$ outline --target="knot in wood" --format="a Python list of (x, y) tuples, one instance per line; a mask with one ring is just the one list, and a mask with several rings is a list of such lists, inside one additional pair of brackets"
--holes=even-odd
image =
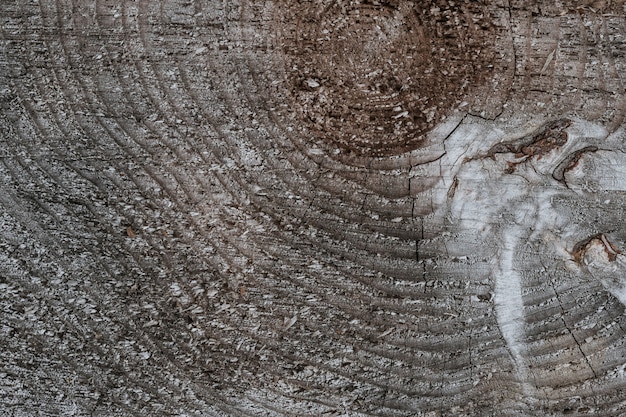
[(424, 141), (424, 135), (431, 130), (453, 110), (467, 103), (472, 92), (491, 78), (494, 70), (496, 29), (486, 7), (479, 2), (446, 2), (437, 0), (417, 3), (388, 1), (312, 2), (289, 1), (281, 10), (282, 15), (279, 23), (284, 30), (283, 53), (293, 104), (300, 118), (316, 138), (334, 147), (364, 156), (388, 156), (418, 148)]

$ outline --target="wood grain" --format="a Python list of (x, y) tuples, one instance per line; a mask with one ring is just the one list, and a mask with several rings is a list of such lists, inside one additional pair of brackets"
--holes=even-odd
[(624, 72), (626, 60), (624, 1), (449, 1), (403, 2), (394, 1), (40, 0), (0, 2), (0, 385), (0, 409), (5, 415), (174, 416), (449, 416), (620, 415), (626, 412), (624, 209), (626, 201)]

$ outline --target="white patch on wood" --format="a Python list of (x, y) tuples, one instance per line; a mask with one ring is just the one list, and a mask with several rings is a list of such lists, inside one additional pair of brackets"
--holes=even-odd
[(521, 227), (514, 227), (505, 230), (502, 236), (503, 247), (499, 255), (499, 265), (494, 271), (495, 278), (494, 299), (496, 315), (503, 336), (515, 363), (520, 381), (525, 384), (528, 380), (528, 366), (525, 359), (525, 332), (524, 305), (522, 297), (522, 291), (521, 278), (515, 268), (515, 252), (522, 241), (523, 232)]
[(554, 57), (556, 50), (556, 49), (549, 54), (540, 72), (542, 74), (545, 72), (552, 61)]
[[(512, 129), (496, 124), (490, 125), (482, 123), (462, 123), (446, 141), (446, 152), (440, 163), (444, 185), (454, 184), (454, 194), (444, 187), (435, 198), (442, 202), (440, 214), (451, 221), (458, 236), (456, 245), (452, 239), (445, 244), (451, 256), (480, 253), (484, 257), (492, 257), (490, 270), (482, 271), (482, 277), (486, 272), (492, 280), (494, 310), (500, 331), (515, 364), (517, 377), (529, 399), (535, 398), (533, 378), (530, 371), (526, 335), (525, 307), (523, 297), (524, 279), (519, 272), (524, 265), (520, 255), (529, 253), (529, 245), (533, 243), (569, 269), (573, 262), (570, 250), (580, 238), (580, 228), (569, 214), (560, 212), (555, 202), (559, 198), (587, 201), (591, 192), (626, 189), (626, 155), (612, 151), (602, 151), (583, 153), (578, 164), (572, 164), (565, 172), (565, 184), (553, 178), (554, 169), (574, 152), (589, 146), (600, 148), (615, 139), (608, 140), (606, 129), (585, 121), (575, 121), (567, 128), (568, 140), (564, 145), (540, 154), (524, 158), (507, 151), (487, 157), (488, 150), (495, 144), (526, 136), (528, 131), (519, 135), (503, 134)], [(626, 284), (622, 278), (626, 257), (617, 253), (617, 262), (608, 262), (606, 253), (616, 252), (608, 242), (604, 242), (603, 248), (588, 254), (595, 259), (587, 265), (589, 273), (626, 306)]]

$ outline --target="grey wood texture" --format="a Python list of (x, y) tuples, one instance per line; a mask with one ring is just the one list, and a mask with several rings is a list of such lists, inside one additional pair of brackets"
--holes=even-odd
[(0, 416), (626, 416), (626, 280), (624, 210), (626, 199), (625, 106), (626, 26), (624, 1), (444, 1), (46, 0), (0, 0)]

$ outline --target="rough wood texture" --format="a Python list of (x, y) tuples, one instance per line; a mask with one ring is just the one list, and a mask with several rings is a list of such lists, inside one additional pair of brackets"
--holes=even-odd
[(1, 415), (160, 416), (618, 416), (626, 413), (625, 216), (626, 191), (625, 98), (626, 34), (624, 1), (404, 1), (6, 0), (0, 2), (0, 405)]

